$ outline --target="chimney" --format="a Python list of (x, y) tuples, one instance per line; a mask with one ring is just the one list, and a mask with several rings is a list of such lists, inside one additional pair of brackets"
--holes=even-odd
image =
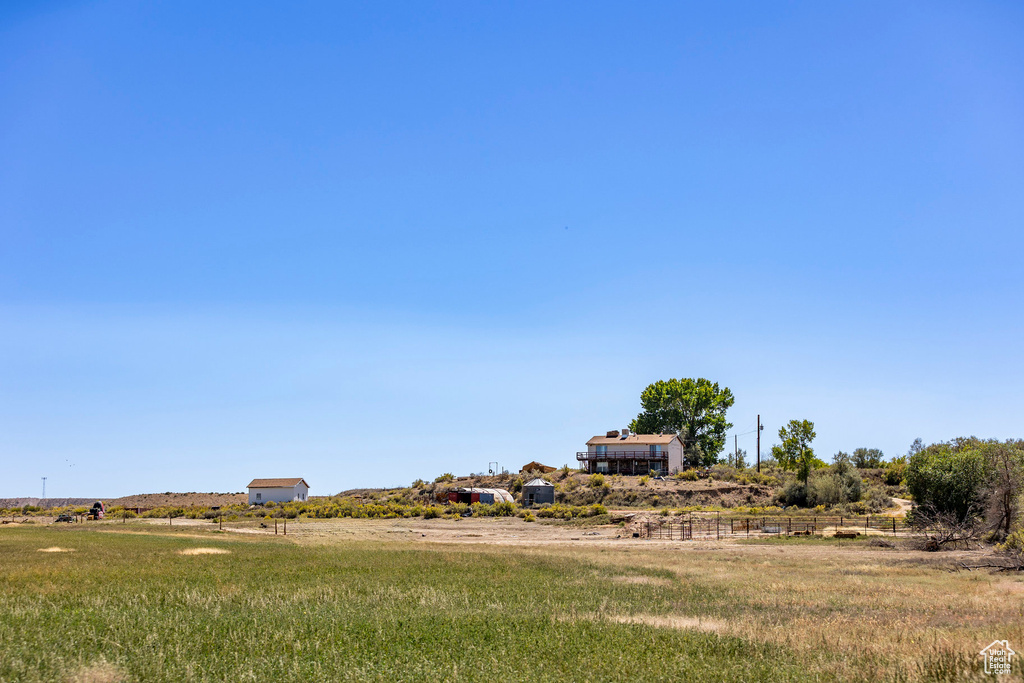
[(622, 430), (622, 439), (626, 438), (630, 435), (630, 431), (628, 427)]

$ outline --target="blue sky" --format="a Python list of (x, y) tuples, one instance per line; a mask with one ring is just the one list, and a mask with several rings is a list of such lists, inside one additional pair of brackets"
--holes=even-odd
[(531, 459), (562, 466), (594, 434), (629, 423), (647, 383), (671, 377), (708, 377), (734, 390), (733, 430), (752, 454), (755, 415), (763, 415), (766, 448), (789, 418), (814, 420), (820, 456), (864, 446), (902, 454), (914, 438), (1023, 436), (1021, 254), (1024, 241), (1024, 10), (1017, 3), (281, 3), (14, 3), (0, 5), (0, 496), (38, 495), (44, 475), (50, 496), (108, 496), (157, 491), (239, 491), (254, 476), (305, 476), (316, 494), (484, 470), (490, 460), (515, 469)]

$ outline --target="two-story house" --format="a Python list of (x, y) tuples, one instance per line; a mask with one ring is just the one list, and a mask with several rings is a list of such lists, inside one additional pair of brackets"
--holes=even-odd
[(577, 453), (577, 459), (581, 464), (582, 469), (590, 473), (601, 473), (638, 475), (647, 474), (668, 474), (683, 470), (683, 442), (676, 433), (660, 434), (632, 434), (625, 428), (621, 433), (617, 430), (609, 431), (603, 436), (595, 436), (587, 442), (587, 451)]

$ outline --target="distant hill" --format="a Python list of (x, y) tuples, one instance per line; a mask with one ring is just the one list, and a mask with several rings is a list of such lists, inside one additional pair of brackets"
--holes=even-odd
[(23, 498), (0, 498), (0, 509), (5, 508), (13, 508), (22, 507), (28, 505), (44, 508), (71, 506), (90, 506), (97, 500), (104, 500), (101, 498), (48, 498), (44, 499), (31, 497)]
[(130, 508), (150, 508), (166, 506), (173, 506), (186, 507), (195, 506), (206, 507), (248, 503), (248, 495), (244, 493), (215, 493), (191, 492), (183, 493), (167, 492), (161, 493), (139, 494), (112, 499), (104, 501), (108, 507), (119, 506)]
[(197, 506), (206, 507), (248, 503), (247, 493), (212, 493), (196, 492), (180, 493), (168, 492), (164, 493), (138, 494), (116, 498), (95, 497), (85, 498), (51, 498), (43, 499), (32, 497), (0, 499), (0, 509), (20, 508), (26, 505), (38, 506), (45, 509), (66, 506), (89, 507), (97, 500), (103, 501), (108, 508), (118, 506), (129, 508), (151, 508), (165, 506), (178, 506), (182, 507)]

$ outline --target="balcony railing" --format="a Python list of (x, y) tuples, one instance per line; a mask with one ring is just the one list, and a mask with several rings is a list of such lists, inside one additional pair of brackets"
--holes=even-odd
[(645, 450), (646, 451), (618, 451), (602, 453), (592, 452), (577, 452), (576, 456), (578, 461), (606, 460), (659, 460), (668, 461), (668, 453), (665, 451), (653, 452)]

